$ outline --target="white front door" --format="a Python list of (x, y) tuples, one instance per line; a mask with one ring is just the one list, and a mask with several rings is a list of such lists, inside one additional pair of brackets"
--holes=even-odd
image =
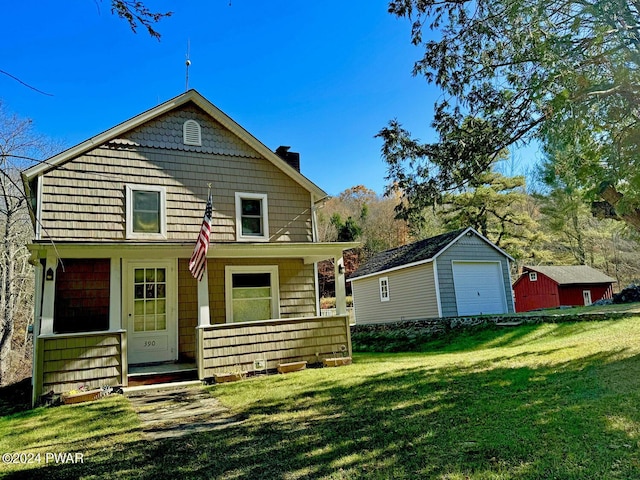
[(592, 303), (591, 293), (590, 290), (583, 290), (583, 297), (584, 305), (586, 306), (590, 306)]
[(128, 363), (133, 364), (172, 361), (177, 359), (177, 341), (176, 268), (174, 261), (148, 261), (146, 262), (130, 262), (127, 267), (127, 280), (125, 284), (127, 301), (127, 309)]

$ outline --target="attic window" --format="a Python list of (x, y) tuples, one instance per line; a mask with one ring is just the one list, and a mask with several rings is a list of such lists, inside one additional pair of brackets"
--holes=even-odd
[(166, 188), (161, 186), (139, 185), (126, 185), (126, 239), (143, 239), (147, 240), (166, 239)]
[(194, 120), (186, 120), (183, 125), (183, 143), (187, 145), (202, 146), (201, 133), (201, 128), (199, 124)]
[(529, 272), (529, 279), (532, 283), (533, 282), (537, 281), (537, 272)]

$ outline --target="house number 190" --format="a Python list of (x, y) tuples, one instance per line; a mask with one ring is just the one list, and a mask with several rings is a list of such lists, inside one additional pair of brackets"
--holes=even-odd
[(155, 347), (156, 345), (156, 341), (154, 340), (152, 341), (145, 341), (144, 343), (144, 347)]

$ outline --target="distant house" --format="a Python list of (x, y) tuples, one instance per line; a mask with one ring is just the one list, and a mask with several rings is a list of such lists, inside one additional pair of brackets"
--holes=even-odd
[[(327, 194), (299, 172), (299, 157), (284, 146), (273, 152), (197, 92), (191, 90), (126, 121), (23, 172), (24, 188), (30, 197), (36, 238), (29, 246), (36, 269), (34, 344), (34, 402), (41, 393), (61, 393), (81, 387), (96, 388), (106, 385), (130, 385), (152, 365), (155, 373), (179, 369), (203, 380), (231, 370), (273, 369), (285, 362), (316, 362), (342, 348), (351, 349), (345, 296), (342, 252), (357, 243), (318, 243), (316, 210)], [(332, 259), (337, 287), (336, 316), (322, 318), (317, 295), (317, 261)], [(206, 270), (200, 282), (191, 275), (189, 265), (211, 190), (213, 207)]]
[(522, 275), (518, 278), (513, 287), (517, 312), (523, 312), (543, 308), (550, 308), (564, 306), (589, 305), (600, 299), (611, 298), (614, 279), (597, 270), (585, 265), (578, 266), (548, 266), (524, 267)]
[(472, 228), (465, 228), (379, 253), (358, 268), (348, 280), (352, 285), (356, 323), (383, 323), (425, 318), (462, 316), (501, 313), (510, 313), (514, 311), (509, 262), (514, 259)]

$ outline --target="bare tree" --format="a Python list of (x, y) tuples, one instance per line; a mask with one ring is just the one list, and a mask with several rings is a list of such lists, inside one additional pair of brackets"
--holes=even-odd
[(153, 28), (154, 24), (167, 17), (171, 16), (173, 12), (169, 11), (164, 13), (151, 11), (142, 1), (134, 0), (111, 0), (111, 13), (128, 22), (132, 31), (136, 34), (138, 26), (142, 26), (146, 29), (150, 36), (160, 40), (161, 34)]
[[(33, 307), (33, 272), (29, 260), (29, 253), (26, 246), (32, 238), (33, 232), (29, 216), (27, 202), (20, 181), (20, 169), (33, 163), (33, 158), (45, 154), (47, 149), (47, 142), (33, 133), (30, 120), (26, 120), (10, 114), (0, 105), (0, 297), (0, 384), (6, 384), (15, 379), (13, 373), (18, 370), (21, 363), (29, 363), (30, 352), (27, 331)], [(17, 332), (22, 333), (16, 337)]]

